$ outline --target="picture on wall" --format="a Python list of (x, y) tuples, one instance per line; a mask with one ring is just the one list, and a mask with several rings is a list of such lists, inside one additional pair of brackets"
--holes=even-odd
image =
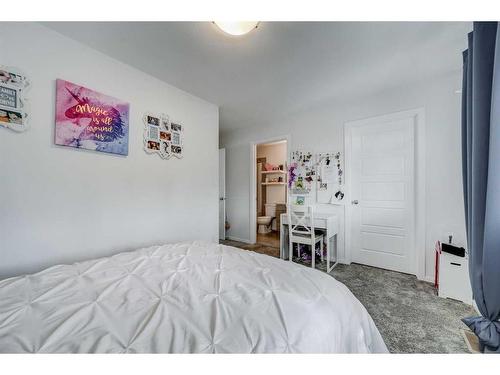
[(335, 151), (330, 152), (317, 153), (317, 160), (316, 164), (317, 168), (317, 193), (316, 197), (318, 203), (329, 203), (340, 202), (343, 200), (344, 194), (342, 190), (343, 180), (343, 161), (341, 152)]
[(164, 159), (168, 159), (172, 156), (179, 158), (181, 158), (183, 153), (182, 141), (183, 137), (183, 126), (177, 123), (171, 123), (168, 116), (164, 114), (156, 114), (148, 113), (143, 116), (145, 128), (144, 135), (144, 148), (147, 153), (155, 153)]
[(310, 193), (312, 186), (313, 178), (315, 174), (315, 169), (313, 163), (313, 153), (305, 151), (294, 151), (291, 155), (291, 162), (288, 173), (289, 177), (288, 185), (291, 192), (291, 194), (297, 194), (306, 195)]
[(56, 90), (56, 120), (55, 143), (59, 145), (122, 155), (128, 155), (129, 121), (129, 104), (121, 100), (108, 96), (87, 88), (58, 78)]
[(27, 102), (24, 95), (29, 87), (29, 81), (24, 75), (19, 73), (15, 68), (4, 68), (0, 66), (0, 125), (1, 125), (16, 131), (23, 131), (28, 128), (27, 119)]
[(148, 127), (149, 131), (149, 139), (154, 140), (158, 140), (160, 132), (159, 131), (159, 127), (157, 126), (150, 126)]
[(164, 141), (171, 141), (171, 133), (169, 132), (165, 132), (161, 131), (160, 134), (160, 139)]
[(148, 140), (147, 147), (148, 149), (156, 151), (160, 151), (160, 144), (159, 142), (149, 141)]
[(147, 116), (147, 123), (150, 125), (156, 126), (158, 127), (160, 123), (160, 119), (156, 117), (152, 116)]

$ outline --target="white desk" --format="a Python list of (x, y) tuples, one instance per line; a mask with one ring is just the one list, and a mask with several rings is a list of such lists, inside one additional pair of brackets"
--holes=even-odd
[[(337, 215), (324, 213), (314, 213), (314, 225), (316, 229), (324, 230), (326, 232), (325, 236), (327, 241), (326, 242), (327, 249), (330, 254), (334, 254), (331, 251), (332, 247), (335, 248), (335, 256), (333, 265), (330, 267), (327, 266), (327, 272), (329, 272), (337, 265), (338, 257), (337, 235), (339, 231), (339, 221)], [(286, 213), (281, 215), (280, 236), (280, 259), (289, 259), (288, 238), (288, 218)]]

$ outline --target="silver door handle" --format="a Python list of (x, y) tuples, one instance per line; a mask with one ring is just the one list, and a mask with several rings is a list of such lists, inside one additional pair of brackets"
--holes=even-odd
[(354, 205), (357, 205), (359, 203), (358, 200), (353, 200), (350, 202)]

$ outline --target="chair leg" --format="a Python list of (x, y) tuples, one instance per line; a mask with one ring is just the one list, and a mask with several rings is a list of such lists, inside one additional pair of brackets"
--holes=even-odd
[[(327, 273), (331, 272), (330, 271), (330, 266), (329, 268), (330, 262), (330, 247), (327, 243)], [(328, 241), (329, 241), (328, 237), (327, 240)]]
[(312, 244), (311, 247), (312, 251), (311, 252), (312, 259), (311, 266), (313, 268), (315, 268), (315, 244)]

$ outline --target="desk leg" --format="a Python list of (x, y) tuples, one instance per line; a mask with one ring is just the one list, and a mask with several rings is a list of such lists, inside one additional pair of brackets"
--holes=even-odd
[(327, 272), (330, 272), (328, 271), (329, 267), (329, 263), (331, 258), (330, 254), (331, 250), (331, 239), (330, 239), (328, 231), (326, 231), (326, 239), (327, 257), (326, 255), (327, 261)]
[(288, 237), (288, 227), (285, 225), (281, 224), (280, 227), (280, 258), (284, 260), (289, 258), (289, 248), (291, 248), (287, 245), (289, 244)]
[(330, 268), (331, 255), (330, 257), (331, 249), (331, 242), (332, 238), (328, 238), (327, 243), (327, 273), (330, 273), (335, 267), (338, 263), (338, 253), (337, 238), (337, 234), (336, 234), (332, 237), (334, 237), (335, 251), (335, 261), (334, 261), (332, 266)]
[(281, 222), (280, 225), (280, 259), (284, 259), (284, 226)]

